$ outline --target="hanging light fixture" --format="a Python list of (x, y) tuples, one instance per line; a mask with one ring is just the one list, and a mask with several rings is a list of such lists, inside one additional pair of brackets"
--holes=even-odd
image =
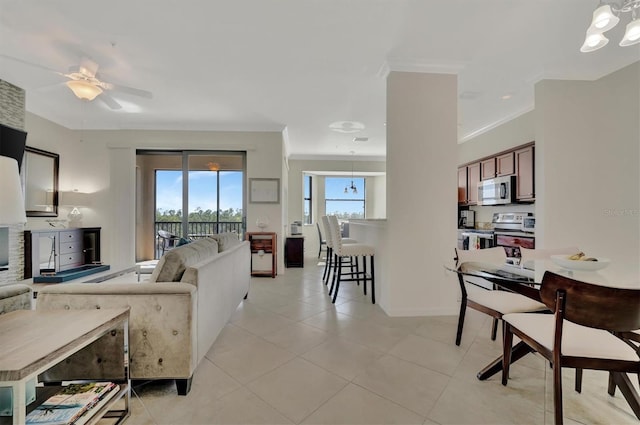
[(621, 46), (629, 46), (640, 42), (640, 18), (637, 17), (637, 9), (640, 8), (640, 0), (623, 0), (621, 4), (611, 3), (600, 3), (593, 13), (592, 22), (587, 30), (585, 40), (580, 50), (582, 52), (592, 52), (605, 46), (609, 40), (605, 37), (603, 33), (615, 27), (620, 20), (619, 15), (630, 12), (632, 17), (631, 23), (627, 24), (625, 33), (619, 44)]
[[(345, 195), (346, 194), (350, 192), (349, 191), (350, 189), (353, 194), (358, 194), (358, 190), (353, 181), (354, 175), (353, 160), (352, 158), (351, 164), (352, 171), (351, 174), (351, 182), (350, 186), (346, 186), (344, 190)], [(352, 157), (353, 159), (353, 155), (356, 153), (353, 151), (351, 151)]]
[(70, 80), (65, 83), (73, 92), (77, 97), (81, 99), (90, 101), (94, 100), (97, 96), (103, 92), (101, 88), (94, 84), (88, 81), (82, 80)]

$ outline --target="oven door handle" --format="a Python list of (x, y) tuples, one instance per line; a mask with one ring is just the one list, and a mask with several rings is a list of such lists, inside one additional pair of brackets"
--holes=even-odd
[(493, 239), (493, 234), (482, 233), (464, 232), (462, 234), (463, 237), (468, 237), (472, 235), (480, 238), (487, 239)]

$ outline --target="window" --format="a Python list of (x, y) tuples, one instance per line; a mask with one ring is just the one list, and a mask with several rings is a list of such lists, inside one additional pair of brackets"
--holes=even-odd
[(304, 224), (313, 224), (312, 205), (312, 176), (305, 174), (304, 177)]
[[(245, 190), (244, 186), (246, 158), (244, 152), (188, 151), (146, 151), (142, 150), (137, 152), (137, 166), (138, 180), (137, 209), (140, 213), (139, 220), (143, 229), (136, 241), (137, 258), (158, 258), (162, 252), (159, 248), (157, 237), (159, 229), (181, 237), (195, 239), (218, 233), (235, 232), (242, 238), (245, 227)], [(149, 188), (151, 193), (146, 193), (141, 188)]]
[[(327, 215), (335, 215), (340, 219), (365, 219), (365, 179), (361, 177), (352, 178), (336, 177), (325, 177), (325, 211)], [(356, 186), (357, 194), (352, 190), (352, 186)]]

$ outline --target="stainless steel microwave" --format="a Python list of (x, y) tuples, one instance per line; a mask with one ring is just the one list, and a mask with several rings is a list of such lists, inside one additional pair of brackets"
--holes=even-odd
[(478, 185), (478, 205), (496, 205), (509, 204), (516, 201), (516, 176), (506, 176), (482, 181)]

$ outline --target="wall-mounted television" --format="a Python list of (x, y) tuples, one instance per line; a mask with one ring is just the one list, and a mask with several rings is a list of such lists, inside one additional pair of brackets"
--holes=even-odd
[(16, 159), (17, 160), (19, 169), (20, 169), (25, 149), (27, 133), (23, 131), (4, 125), (0, 124), (0, 155)]

